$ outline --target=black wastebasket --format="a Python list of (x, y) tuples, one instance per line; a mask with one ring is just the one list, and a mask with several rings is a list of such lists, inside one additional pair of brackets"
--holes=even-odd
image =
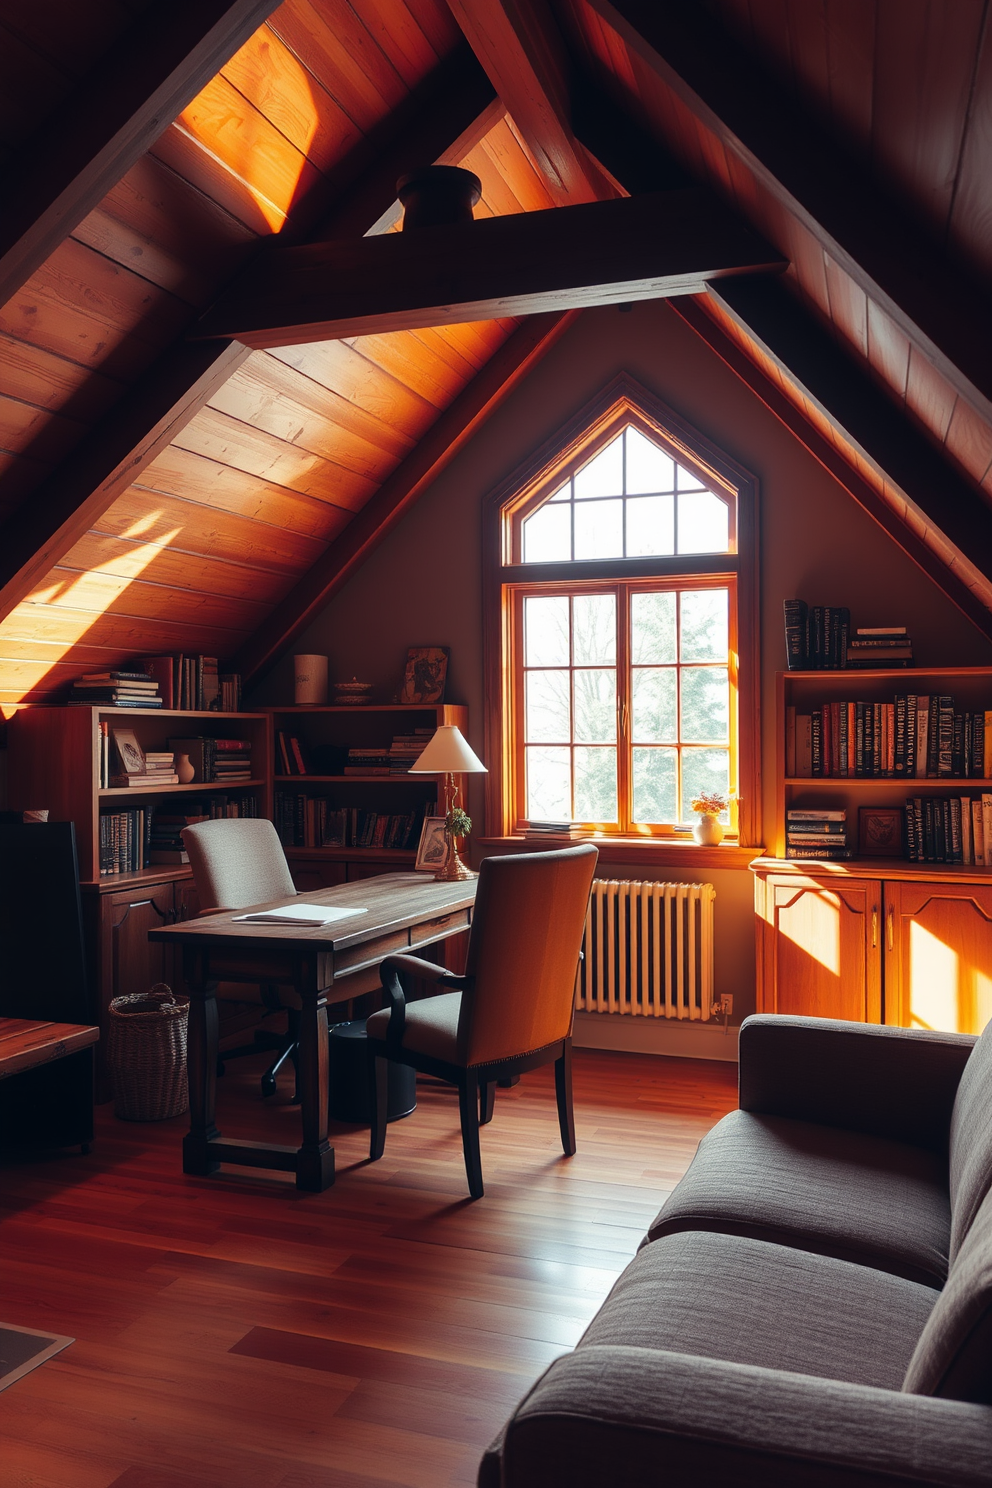
[[(331, 1025), (329, 1032), (329, 1118), (345, 1123), (370, 1125), (366, 1027), (365, 1020), (352, 1020)], [(411, 1114), (416, 1107), (416, 1072), (411, 1068), (390, 1061), (388, 1070), (387, 1121), (393, 1121)]]

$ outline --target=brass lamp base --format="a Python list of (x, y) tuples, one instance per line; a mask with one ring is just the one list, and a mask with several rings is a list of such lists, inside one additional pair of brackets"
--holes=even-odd
[(441, 867), (434, 875), (435, 881), (463, 881), (478, 876), (464, 864), (458, 853), (453, 836), (447, 836), (447, 851), (445, 861)]

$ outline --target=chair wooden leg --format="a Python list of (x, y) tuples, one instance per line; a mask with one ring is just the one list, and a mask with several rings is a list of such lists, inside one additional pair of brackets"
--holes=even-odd
[(484, 1193), (479, 1140), (479, 1109), (480, 1093), (478, 1077), (473, 1070), (466, 1070), (459, 1083), (459, 1099), (463, 1150), (469, 1189), (472, 1199), (481, 1198)]
[(572, 1048), (571, 1039), (566, 1039), (561, 1057), (555, 1061), (555, 1077), (557, 1105), (561, 1138), (564, 1154), (570, 1156), (576, 1153), (576, 1144), (572, 1092)]
[(480, 1092), (480, 1125), (488, 1124), (492, 1119), (494, 1111), (496, 1088), (495, 1080), (481, 1083)]
[(385, 1058), (377, 1057), (370, 1040), (369, 1057), (370, 1150), (370, 1161), (376, 1161), (383, 1156), (387, 1122), (388, 1088), (388, 1062)]

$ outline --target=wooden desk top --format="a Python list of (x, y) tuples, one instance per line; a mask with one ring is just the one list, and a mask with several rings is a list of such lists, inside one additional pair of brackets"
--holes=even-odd
[(58, 1059), (97, 1042), (100, 1030), (94, 1026), (14, 1018), (0, 1018), (0, 1078)]
[[(440, 882), (423, 873), (411, 872), (385, 875), (298, 895), (298, 901), (344, 908), (361, 907), (365, 913), (322, 926), (311, 926), (247, 923), (236, 918), (250, 911), (243, 909), (222, 912), (149, 932), (149, 940), (217, 946), (236, 943), (243, 951), (251, 945), (284, 946), (287, 942), (312, 944), (325, 951), (337, 951), (465, 909), (474, 903), (478, 880), (474, 878), (454, 883)], [(276, 909), (291, 901), (284, 895), (266, 904), (253, 907), (253, 911)]]

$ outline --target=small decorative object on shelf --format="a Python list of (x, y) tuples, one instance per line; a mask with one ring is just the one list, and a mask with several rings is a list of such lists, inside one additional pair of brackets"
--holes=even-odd
[(720, 815), (728, 808), (729, 798), (721, 793), (702, 793), (691, 801), (691, 809), (698, 814), (699, 819), (693, 828), (692, 834), (696, 842), (702, 845), (716, 846), (722, 842), (725, 834), (725, 827), (719, 820)]
[(303, 654), (294, 656), (294, 696), (296, 705), (324, 705), (327, 701), (328, 671), (328, 659), (326, 655)]
[(341, 682), (334, 684), (334, 701), (336, 706), (351, 706), (364, 705), (371, 702), (371, 696), (374, 689), (374, 684), (360, 681), (354, 677), (349, 681)]
[(471, 829), (471, 821), (457, 805), (458, 785), (455, 776), (465, 773), (487, 773), (486, 768), (470, 748), (456, 725), (441, 725), (409, 773), (443, 774), (445, 783), (444, 819), (447, 850), (444, 863), (435, 874), (436, 880), (455, 881), (475, 876), (461, 860), (457, 850), (457, 838)]
[(188, 753), (180, 753), (174, 756), (176, 763), (176, 774), (180, 784), (189, 784), (195, 779), (195, 770)]
[(859, 852), (865, 857), (901, 857), (903, 852), (903, 812), (897, 808), (874, 806), (861, 806), (858, 813), (859, 829)]
[(409, 647), (404, 675), (397, 701), (403, 704), (437, 704), (443, 702), (449, 653), (446, 647)]

